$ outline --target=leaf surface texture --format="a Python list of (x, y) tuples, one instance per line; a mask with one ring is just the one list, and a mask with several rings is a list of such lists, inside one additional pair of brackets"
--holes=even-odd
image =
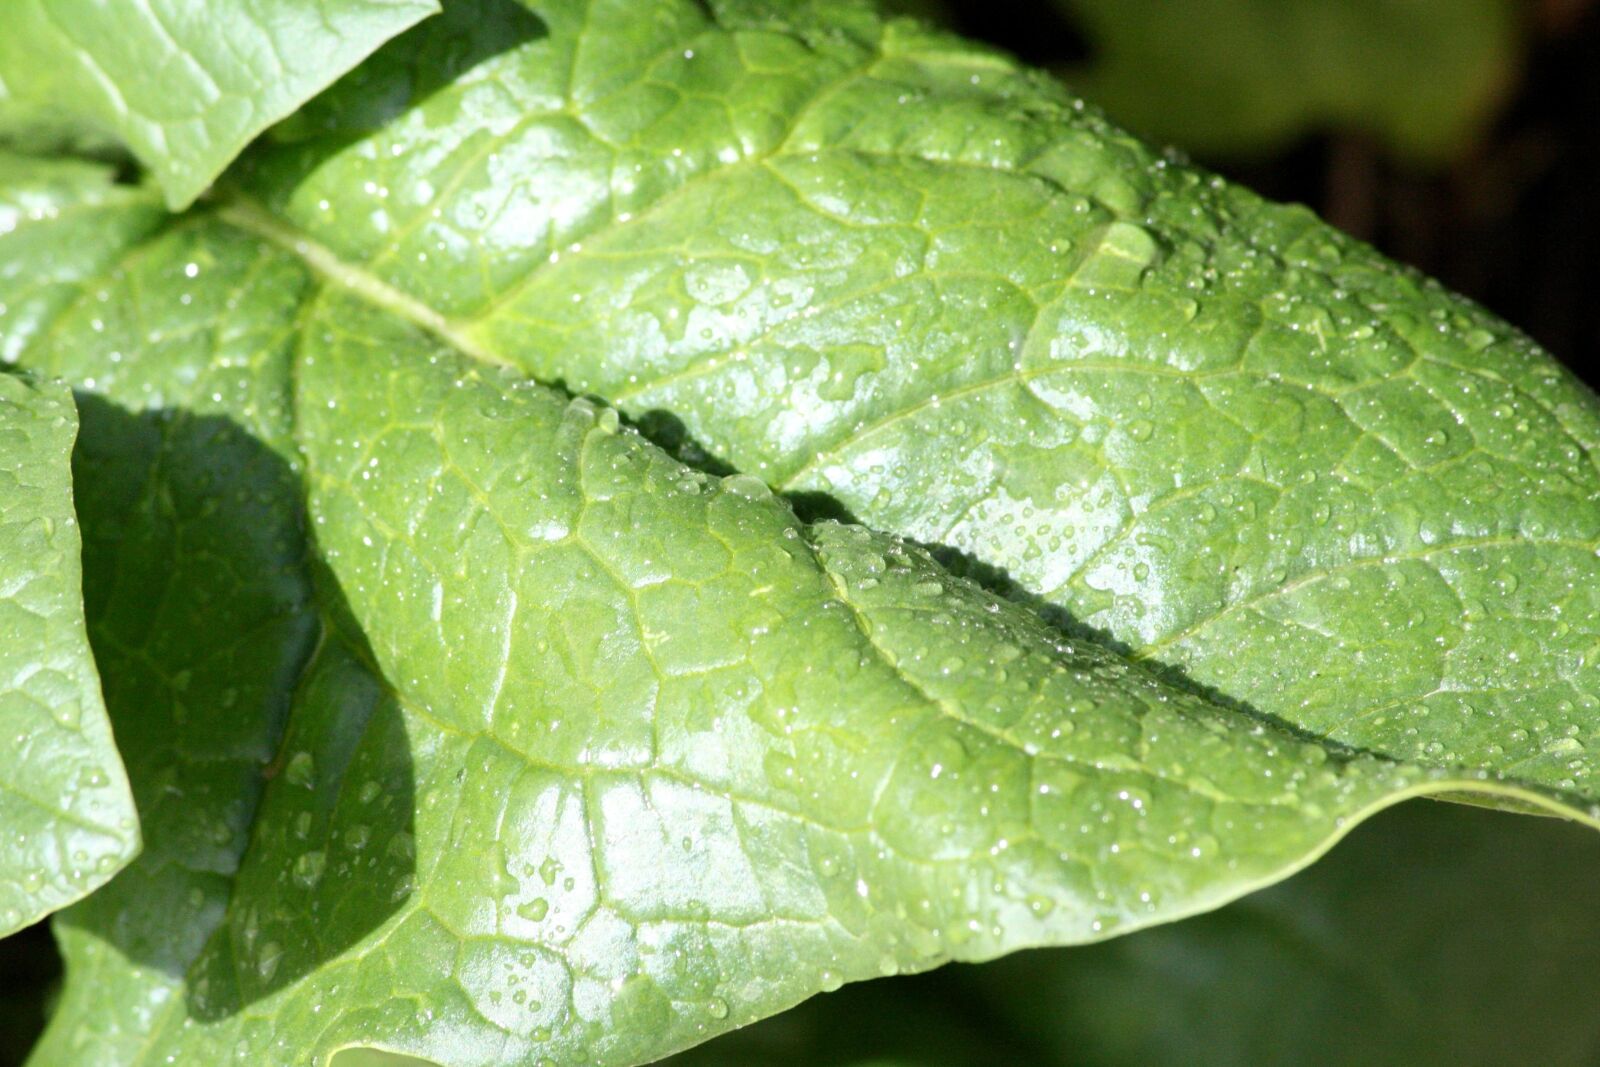
[[(1600, 647), (1594, 399), (1513, 330), (1320, 225), (1146, 150), (1054, 86), (1002, 57), (854, 4), (479, 2), (418, 25), (272, 132), (198, 209), (167, 216), (153, 193), (83, 164), (3, 161), (0, 202), (28, 206), (29, 222), (1, 236), (0, 353), (79, 390), (84, 431), (75, 456), (90, 634), (149, 845), (127, 873), (57, 922), (72, 973), (37, 1063), (325, 1062), (345, 1048), (374, 1046), (444, 1064), (644, 1063), (849, 980), (1109, 936), (1210, 908), (1301, 868), (1369, 812), (1420, 792), (1464, 791), (1589, 819), (1594, 647)], [(1014, 595), (1001, 601), (903, 537), (922, 542)], [(862, 523), (804, 522), (778, 492)]]
[(139, 848), (139, 831), (126, 776), (111, 735), (84, 621), (78, 533), (69, 463), (78, 420), (69, 390), (0, 372), (0, 734), (6, 741), (0, 756), (0, 935), (9, 934), (92, 892), (127, 862)]
[[(1195, 696), (944, 571), (920, 548), (849, 525), (804, 523), (757, 478), (712, 478), (673, 459), (600, 408), (469, 357), (396, 311), (405, 302), (317, 270), (318, 254), (259, 238), (228, 210), (184, 215), (136, 238), (102, 225), (103, 255), (23, 346), (23, 364), (85, 389), (78, 461), (94, 639), (151, 847), (123, 877), (57, 923), (72, 975), (37, 1062), (319, 1062), (346, 1046), (378, 1046), (446, 1064), (644, 1062), (848, 980), (996, 955), (1024, 945), (1086, 941), (1208, 908), (1306, 864), (1366, 813), (1411, 794), (1463, 787), (1541, 800), (1517, 785), (1332, 751)], [(31, 195), (72, 197), (80, 191), (35, 168)]]
[(5, 34), (0, 36), (0, 143), (118, 145), (127, 149), (155, 174), (174, 208), (191, 203), (259, 132), (290, 113), (393, 36), (438, 9), (434, 0), (157, 0), (112, 4), (88, 0), (18, 0), (7, 4)]
[(288, 248), (309, 240), (324, 268), (378, 293), (477, 356), (615, 403), (654, 435), (888, 532), (956, 550), (1073, 625), (1312, 735), (1403, 759), (1504, 770), (1590, 803), (1600, 705), (1599, 409), (1591, 392), (1515, 329), (1292, 207), (1278, 206), (1141, 146), (1050, 82), (995, 55), (906, 21), (877, 22), (856, 5), (681, 4), (630, 5), (533, 3), (547, 31), (415, 104), (368, 137), (351, 125), (359, 97), (400, 91), (408, 65), (442, 33), (470, 43), (476, 26), (442, 19), (397, 42), (307, 112), (326, 137), (261, 154), (242, 177), (239, 214)]

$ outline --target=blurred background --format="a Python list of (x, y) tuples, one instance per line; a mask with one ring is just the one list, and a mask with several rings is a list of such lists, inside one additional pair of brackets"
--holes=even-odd
[[(1304, 874), (1211, 915), (1080, 949), (1025, 953), (1003, 961), (850, 987), (674, 1060), (675, 1067), (928, 1067), (1207, 1064), (1600, 1065), (1600, 834), (1551, 821), (1420, 801), (1377, 817)], [(1594, 203), (1600, 164), (1600, 0), (889, 0), (890, 5), (997, 44), (1059, 75), (1125, 125), (1275, 199), (1305, 202), (1333, 223), (1483, 303), (1533, 336), (1595, 386), (1600, 333), (1600, 235)], [(39, 926), (0, 943), (0, 1067), (21, 1063), (43, 1019), (60, 970), (47, 930)]]

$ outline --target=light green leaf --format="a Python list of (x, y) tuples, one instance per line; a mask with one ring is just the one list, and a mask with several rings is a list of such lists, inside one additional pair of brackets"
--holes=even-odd
[[(144, 193), (79, 164), (2, 163), (0, 203), (32, 205), (1, 245), (0, 351), (80, 389), (84, 428), (76, 459), (89, 628), (150, 847), (141, 861), (56, 923), (71, 977), (36, 1063), (324, 1063), (367, 1046), (442, 1063), (642, 1063), (846, 981), (1037, 945), (1091, 941), (1207, 909), (1300, 868), (1368, 813), (1410, 795), (1454, 789), (1588, 818), (1600, 624), (1595, 403), (1542, 353), (1498, 322), (1316, 224), (1152, 154), (1011, 61), (847, 3), (477, 2), (417, 27), (294, 117), (202, 209), (164, 220)], [(1005, 574), (1035, 605), (998, 602), (892, 534), (944, 543)], [(721, 480), (682, 465), (587, 400), (572, 403), (535, 380), (613, 399), (658, 437), (746, 472)], [(1046, 623), (1032, 606), (1060, 608), (1167, 668), (1160, 674)], [(799, 520), (773, 486), (853, 514), (890, 533)]]
[[(590, 402), (568, 400), (429, 334), (418, 303), (303, 242), (281, 247), (272, 221), (238, 205), (179, 217), (84, 274), (22, 347), (22, 363), (85, 390), (77, 476), (84, 507), (90, 623), (150, 845), (138, 864), (57, 922), (70, 978), (36, 1063), (325, 1063), (346, 1047), (375, 1047), (444, 1064), (643, 1063), (851, 980), (1043, 945), (1090, 941), (1212, 907), (1310, 862), (1359, 819), (1408, 795), (1465, 788), (1559, 808), (1559, 798), (1479, 774), (1451, 774), (1335, 751), (1205, 700), (945, 573), (921, 550), (856, 527), (803, 523), (755, 477), (710, 478), (675, 461)], [(29, 255), (48, 225), (0, 238), (0, 258)]]
[(69, 463), (78, 423), (71, 396), (66, 387), (40, 384), (0, 371), (0, 739), (0, 935), (11, 933), (97, 889), (139, 850), (139, 831), (127, 780), (113, 741), (84, 624), (78, 533)]
[(113, 183), (103, 165), (60, 160), (46, 162), (0, 151), (0, 236), (6, 251), (0, 263), (0, 364), (14, 363), (26, 347), (62, 307), (81, 294), (80, 283), (110, 266), (122, 251), (162, 226), (167, 216), (150, 190)]
[(160, 0), (109, 5), (99, 0), (10, 0), (0, 38), (0, 138), (64, 141), (86, 137), (107, 139), (126, 146), (155, 175), (173, 208), (186, 206), (202, 193), (250, 140), (370, 54), (377, 46), (438, 9), (437, 0)]
[(1278, 206), (1139, 145), (1055, 85), (1007, 59), (905, 22), (876, 23), (861, 6), (653, 3), (645, 20), (638, 4), (535, 2), (549, 31), (410, 105), (366, 137), (356, 123), (365, 97), (403, 98), (415, 56), (473, 45), (472, 20), (430, 22), (312, 105), (304, 120), (325, 135), (257, 155), (237, 184), (237, 216), (287, 246), (315, 248), (320, 269), (366, 290), (397, 293), (408, 314), (469, 352), (614, 403), (661, 440), (687, 439), (718, 461), (873, 527), (963, 552), (1024, 596), (1233, 702), (1332, 742), (1438, 765), (1500, 769), (1593, 804), (1600, 728), (1600, 404), (1534, 343), (1491, 315), (1325, 226), (1302, 208)]
[(1252, 0), (1054, 0), (1080, 19), (1095, 55), (1089, 66), (1067, 73), (1069, 82), (1143, 136), (1210, 154), (1258, 153), (1316, 129), (1331, 127), (1374, 134), (1399, 155), (1423, 162), (1448, 161), (1479, 135), (1505, 97), (1521, 57), (1520, 11), (1506, 0)]
[[(896, 1053), (919, 1067), (1015, 1062), (1037, 1067), (1125, 1067), (1177, 1063), (1209, 1067), (1291, 1067), (1361, 1063), (1495, 1067), (1508, 1062), (1577, 1067), (1594, 1063), (1600, 1043), (1600, 919), (1585, 889), (1600, 875), (1600, 846), (1584, 828), (1447, 805), (1406, 805), (1361, 826), (1318, 864), (1292, 879), (1203, 917), (1085, 948), (1024, 953), (978, 968), (952, 968), (922, 978), (856, 986), (668, 1061), (674, 1067), (760, 1064), (764, 1067), (863, 1067), (868, 1056)], [(983, 1051), (996, 1038), (1019, 1045), (999, 1056)], [(935, 1042), (921, 1040), (930, 1025), (939, 1028)]]

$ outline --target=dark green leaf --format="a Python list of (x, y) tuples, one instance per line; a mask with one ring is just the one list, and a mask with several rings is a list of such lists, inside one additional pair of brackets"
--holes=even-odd
[(1291, 1067), (1361, 1063), (1493, 1067), (1513, 1062), (1575, 1067), (1595, 1063), (1600, 1041), (1600, 918), (1584, 890), (1600, 872), (1600, 847), (1583, 828), (1444, 805), (1405, 805), (1362, 826), (1320, 863), (1291, 879), (1212, 914), (1088, 948), (1023, 953), (979, 968), (954, 968), (916, 979), (857, 986), (669, 1061), (673, 1067), (862, 1067), (892, 1056), (919, 1067), (960, 1067), (997, 1062), (992, 1050), (1009, 1041), (1006, 1061), (1041, 1067), (1136, 1067), (1173, 1062), (1208, 1067)]
[[(57, 923), (71, 974), (39, 1063), (314, 1063), (368, 1045), (446, 1063), (641, 1063), (854, 978), (1109, 936), (1209, 908), (1300, 868), (1377, 807), (1441, 788), (1588, 816), (1600, 625), (1595, 403), (1542, 353), (1501, 324), (1319, 225), (1152, 154), (1008, 59), (873, 13), (866, 3), (473, 1), (411, 31), (284, 125), (202, 209), (163, 220), (145, 194), (75, 164), (7, 164), (6, 195), (38, 218), (0, 239), (0, 262), (51, 266), (0, 272), (0, 350), (81, 390), (84, 430), (74, 466), (83, 510), (88, 622), (150, 847), (140, 863)], [(1032, 605), (997, 601), (892, 534), (939, 542)], [(712, 479), (621, 427), (616, 412), (534, 382), (607, 397), (682, 454), (745, 472)], [(886, 530), (801, 522), (773, 487)], [(1103, 629), (1161, 675), (1082, 636)], [(97, 223), (62, 257), (79, 205)]]
[(1478, 137), (1501, 101), (1520, 61), (1520, 10), (1506, 0), (1210, 0), (1054, 0), (1080, 19), (1094, 52), (1092, 63), (1067, 75), (1072, 84), (1142, 135), (1213, 155), (1261, 152), (1323, 127), (1375, 135), (1400, 156), (1423, 162), (1447, 161)]

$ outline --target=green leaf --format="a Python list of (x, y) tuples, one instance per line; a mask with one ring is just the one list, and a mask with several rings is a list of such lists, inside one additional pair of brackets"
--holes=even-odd
[[(1149, 152), (1013, 62), (852, 3), (476, 0), (413, 29), (276, 130), (210, 203), (177, 217), (87, 164), (0, 161), (0, 199), (20, 221), (0, 238), (0, 351), (79, 390), (83, 430), (75, 456), (88, 626), (149, 846), (140, 861), (56, 923), (71, 975), (37, 1063), (324, 1063), (366, 1046), (443, 1063), (643, 1063), (848, 980), (1123, 933), (1213, 907), (1306, 865), (1366, 814), (1412, 794), (1460, 790), (1591, 820), (1599, 518), (1594, 399), (1509, 328), (1320, 226)], [(616, 412), (535, 382), (611, 399), (661, 441), (745, 473), (712, 479), (620, 425)], [(1031, 603), (1001, 602), (894, 535), (942, 543)], [(879, 528), (802, 522), (774, 487)], [(1153, 666), (1131, 662), (1080, 634), (1100, 628)], [(1069, 612), (1067, 637), (1033, 607)]]
[(1237, 0), (1054, 0), (1080, 19), (1095, 56), (1087, 67), (1067, 73), (1072, 84), (1142, 135), (1210, 154), (1246, 154), (1267, 150), (1322, 127), (1356, 130), (1380, 137), (1397, 154), (1421, 162), (1447, 162), (1480, 135), (1504, 98), (1521, 59), (1520, 12), (1507, 0)]
[(0, 151), (0, 237), (5, 249), (0, 265), (0, 365), (13, 363), (60, 309), (81, 294), (80, 282), (109, 267), (120, 253), (161, 226), (166, 214), (148, 189), (115, 184), (104, 165), (69, 161), (41, 161)]
[(404, 100), (415, 57), (473, 46), (472, 19), (427, 23), (307, 109), (304, 141), (258, 153), (235, 185), (239, 216), (285, 245), (314, 249), (320, 271), (378, 292), (465, 351), (614, 403), (653, 434), (879, 529), (958, 551), (1029, 599), (1228, 699), (1318, 738), (1433, 765), (1502, 769), (1588, 805), (1600, 799), (1593, 772), (1600, 745), (1600, 407), (1591, 393), (1529, 340), (1490, 314), (1323, 225), (1304, 209), (1275, 205), (1136, 143), (1054, 84), (1005, 58), (906, 22), (877, 23), (861, 5), (651, 4), (533, 3), (549, 31), (404, 107), (376, 133), (359, 123), (366, 99)]
[[(670, 1060), (673, 1067), (761, 1064), (765, 1067), (859, 1067), (891, 1053), (921, 1067), (1016, 1062), (1045, 1067), (1090, 1063), (1113, 1067), (1179, 1062), (1203, 1067), (1372, 1063), (1495, 1065), (1514, 1062), (1574, 1067), (1593, 1063), (1600, 1026), (1600, 918), (1583, 888), (1600, 875), (1600, 847), (1583, 828), (1448, 805), (1406, 805), (1364, 824), (1318, 864), (1291, 879), (1211, 914), (1087, 948), (1029, 952), (977, 968), (952, 968), (922, 978), (857, 986)], [(1007, 1059), (983, 1050), (996, 1039), (1023, 1043)], [(930, 1025), (939, 1031), (933, 1042), (922, 1039)]]
[(0, 35), (0, 141), (10, 136), (33, 142), (99, 138), (125, 145), (155, 175), (173, 208), (184, 207), (201, 194), (248, 142), (370, 54), (377, 46), (438, 9), (436, 0), (172, 0), (110, 5), (94, 0), (17, 0), (7, 5), (5, 33)]
[[(9, 934), (94, 891), (139, 850), (139, 832), (128, 783), (111, 734), (85, 630), (77, 527), (69, 466), (77, 419), (70, 393), (62, 386), (39, 384), (0, 371), (0, 734), (6, 743), (0, 758), (0, 935)], [(5, 228), (6, 210), (0, 205), (0, 228)]]
[[(1090, 941), (1212, 907), (1308, 863), (1369, 812), (1420, 792), (1469, 789), (1556, 807), (1559, 799), (1486, 776), (1443, 773), (1327, 748), (1210, 702), (942, 571), (922, 550), (854, 526), (803, 523), (755, 477), (711, 478), (674, 460), (589, 401), (573, 401), (448, 343), (416, 300), (346, 267), (239, 204), (182, 215), (88, 267), (21, 348), (22, 363), (83, 389), (84, 430), (74, 469), (83, 505), (90, 626), (150, 847), (139, 863), (56, 923), (70, 978), (35, 1062), (115, 1065), (146, 1061), (323, 1064), (347, 1047), (375, 1047), (448, 1065), (521, 1062), (642, 1063), (846, 981), (1040, 945)], [(50, 234), (45, 223), (0, 238), (0, 258), (27, 258)], [(23, 187), (67, 197), (38, 164)]]

